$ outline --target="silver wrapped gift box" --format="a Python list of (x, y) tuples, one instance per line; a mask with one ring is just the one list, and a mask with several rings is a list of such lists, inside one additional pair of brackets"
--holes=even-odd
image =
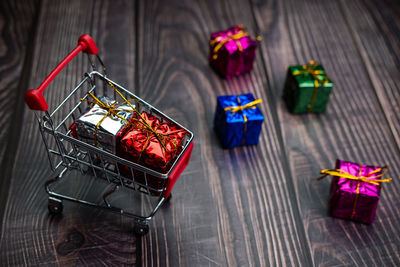
[[(109, 111), (95, 104), (81, 115), (76, 121), (76, 128), (78, 139), (85, 142), (114, 153), (116, 152), (116, 137), (119, 131), (126, 125), (126, 121), (114, 115), (110, 114), (106, 115)], [(132, 116), (133, 110), (131, 106), (127, 104), (124, 104), (117, 107), (118, 115), (128, 120)], [(105, 104), (109, 106), (115, 103), (116, 100), (103, 96), (97, 98)], [(103, 120), (98, 127), (96, 135), (96, 128), (98, 124), (103, 118)], [(135, 109), (135, 104), (131, 104)]]

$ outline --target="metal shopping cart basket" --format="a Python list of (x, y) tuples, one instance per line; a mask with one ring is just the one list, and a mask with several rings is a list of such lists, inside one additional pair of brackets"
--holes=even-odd
[[(155, 108), (121, 86), (106, 77), (104, 64), (98, 55), (98, 49), (92, 38), (88, 35), (83, 35), (79, 38), (77, 47), (62, 60), (37, 89), (32, 89), (26, 93), (25, 100), (30, 109), (34, 110), (39, 127), (48, 155), (51, 168), (55, 174), (55, 178), (48, 180), (45, 184), (45, 188), (49, 196), (48, 208), (51, 213), (62, 213), (63, 206), (62, 201), (66, 200), (104, 209), (133, 218), (136, 222), (135, 232), (140, 235), (146, 234), (149, 230), (148, 223), (163, 204), (169, 199), (172, 188), (189, 161), (193, 145), (193, 133), (188, 130)], [(126, 98), (134, 99), (139, 112), (145, 111), (163, 122), (172, 123), (179, 126), (187, 132), (175, 161), (170, 166), (166, 172), (159, 172), (120, 157), (113, 153), (77, 139), (71, 127), (75, 123), (75, 119), (87, 108), (88, 103), (81, 100), (88, 97), (88, 91), (96, 96), (101, 94), (118, 99), (115, 88)], [(64, 67), (81, 51), (87, 54), (93, 70), (85, 75), (84, 79), (50, 112), (48, 105), (43, 96), (43, 91)], [(52, 184), (59, 182), (70, 170), (77, 170), (84, 174), (100, 179), (110, 185), (110, 189), (103, 195), (103, 201), (96, 203), (75, 197), (55, 192)], [(120, 187), (126, 188), (152, 197), (158, 198), (149, 215), (139, 215), (111, 205), (108, 197)], [(99, 62), (102, 68), (101, 72), (97, 71), (95, 62)]]

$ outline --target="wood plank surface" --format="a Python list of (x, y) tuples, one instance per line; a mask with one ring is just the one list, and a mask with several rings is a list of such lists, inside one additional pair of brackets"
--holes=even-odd
[[(399, 105), (400, 99), (400, 2), (390, 0), (388, 1), (342, 1), (343, 11), (353, 37), (356, 46), (365, 65), (366, 70), (377, 95), (377, 98), (384, 112), (397, 144), (400, 148), (400, 109)], [(351, 14), (359, 14), (356, 18)]]
[[(400, 160), (399, 92), (400, 32), (399, 4), (393, 0), (376, 1), (258, 0), (242, 1), (238, 0), (104, 1), (56, 1), (32, 1), (25, 5), (18, 1), (1, 1), (0, 12), (0, 101), (4, 102), (13, 94), (21, 120), (12, 121), (10, 115), (1, 110), (0, 159), (9, 151), (15, 151), (4, 164), (11, 176), (2, 179), (0, 202), (0, 266), (256, 266), (400, 266), (399, 164)], [(105, 211), (65, 202), (63, 215), (51, 216), (47, 209), (48, 196), (43, 189), (44, 182), (53, 176), (48, 166), (47, 157), (33, 113), (24, 106), (21, 92), (38, 86), (50, 71), (76, 44), (77, 38), (84, 33), (90, 34), (98, 46), (109, 77), (161, 110), (195, 133), (195, 145), (191, 160), (172, 191), (173, 197), (151, 220), (149, 233), (141, 238), (134, 236), (132, 219)], [(333, 168), (336, 158), (370, 164), (389, 165), (392, 183), (384, 184), (375, 222), (370, 226), (328, 217), (329, 178), (316, 182), (320, 169)], [(228, 150), (222, 149), (212, 128), (217, 95), (251, 93), (264, 100), (260, 107), (265, 117), (259, 145)], [(321, 62), (335, 85), (325, 114), (291, 115), (281, 99), (288, 64), (307, 63), (311, 58)], [(262, 36), (253, 72), (227, 81), (220, 78), (208, 65), (208, 44), (210, 33), (242, 23), (253, 36), (257, 33)], [(89, 66), (86, 56), (77, 56), (46, 91), (45, 96), (52, 109), (76, 86)], [(63, 193), (98, 202), (110, 186), (74, 171), (67, 175), (56, 189)], [(123, 189), (113, 195), (112, 202), (147, 214), (154, 206), (155, 200)], [(21, 129), (19, 134), (7, 133), (6, 127)], [(33, 22), (34, 38), (29, 39), (28, 29)]]
[[(43, 189), (44, 182), (51, 177), (46, 153), (32, 112), (26, 108), (23, 117), (23, 125), (13, 168), (6, 205), (1, 223), (2, 227), (0, 249), (0, 262), (2, 266), (18, 266), (31, 265), (40, 266), (63, 265), (116, 265), (136, 265), (137, 240), (132, 233), (133, 222), (124, 218), (94, 209), (66, 203), (64, 214), (60, 216), (50, 216), (47, 209), (47, 195)], [(76, 46), (77, 40), (81, 34), (88, 33), (94, 38), (100, 50), (100, 54), (108, 67), (108, 73), (127, 87), (133, 87), (134, 80), (135, 22), (134, 2), (128, 1), (113, 1), (112, 5), (107, 1), (41, 1), (38, 25), (33, 45), (34, 51), (28, 88), (36, 88), (63, 57)], [(51, 107), (60, 102), (78, 83), (83, 77), (84, 72), (90, 70), (86, 57), (78, 55), (53, 82), (44, 95)], [(60, 185), (59, 192), (97, 200), (101, 199), (102, 193), (101, 188), (94, 186), (86, 179), (71, 179)], [(23, 102), (22, 97), (17, 100)]]
[[(253, 73), (228, 81), (222, 80), (208, 65), (208, 44), (210, 33), (237, 24), (249, 25), (249, 31), (254, 31), (251, 9), (247, 2), (209, 1), (174, 1), (162, 2), (146, 1), (140, 3), (138, 33), (141, 37), (138, 47), (139, 62), (138, 66), (140, 95), (182, 123), (195, 133), (195, 147), (191, 162), (176, 185), (173, 198), (168, 208), (156, 216), (151, 224), (151, 231), (142, 241), (142, 261), (145, 266), (186, 266), (190, 264), (197, 266), (219, 265), (224, 266), (254, 266), (310, 264), (308, 251), (302, 242), (304, 238), (296, 204), (291, 196), (293, 185), (285, 179), (285, 167), (283, 163), (273, 115), (264, 87), (265, 77), (259, 56)], [(237, 94), (251, 92), (266, 102), (261, 106), (265, 117), (259, 146), (223, 150), (218, 142), (212, 128), (217, 95)]]
[(12, 169), (13, 155), (15, 154), (21, 123), (13, 123), (13, 121), (20, 121), (22, 116), (23, 105), (22, 101), (18, 101), (27, 83), (29, 76), (26, 72), (31, 55), (29, 47), (29, 42), (33, 37), (33, 33), (35, 26), (37, 6), (34, 0), (28, 3), (24, 1), (1, 1), (0, 6), (0, 30), (1, 34), (0, 39), (0, 105), (3, 107), (0, 112), (0, 125), (2, 126), (0, 130), (0, 178), (0, 215), (1, 217), (8, 190), (9, 179)]
[[(342, 5), (336, 1), (310, 1), (300, 3), (296, 1), (254, 1), (255, 18), (263, 36), (262, 51), (268, 79), (266, 90), (270, 91), (276, 106), (286, 154), (296, 191), (296, 195), (312, 259), (313, 265), (320, 266), (394, 266), (399, 265), (399, 243), (398, 226), (400, 222), (399, 208), (399, 185), (396, 179), (399, 175), (398, 164), (400, 158), (399, 150), (384, 111), (379, 103), (376, 90), (383, 90), (383, 87), (373, 87), (365, 64), (352, 35), (357, 34), (348, 27)], [(369, 226), (327, 217), (329, 185), (329, 178), (317, 183), (313, 178), (318, 176), (319, 170), (334, 167), (336, 158), (364, 163), (393, 166), (389, 173), (395, 180), (389, 184), (385, 184), (374, 224)], [(289, 64), (306, 63), (312, 59), (320, 61), (335, 84), (326, 113), (321, 115), (305, 115), (297, 116), (289, 114), (281, 98), (287, 68)], [(357, 16), (352, 15), (351, 23), (358, 23)], [(368, 54), (377, 54), (376, 50), (369, 50)]]
[(10, 131), (10, 124), (15, 113), (16, 105), (18, 94), (17, 94), (26, 54), (27, 45), (37, 8), (34, 0), (27, 3), (20, 1), (2, 1), (0, 4), (0, 31), (2, 32), (0, 40), (0, 79), (2, 82), (0, 85), (0, 102), (1, 106), (8, 106), (10, 109), (2, 109), (0, 119), (0, 124), (3, 126), (0, 130), (0, 162), (2, 162), (7, 145)]

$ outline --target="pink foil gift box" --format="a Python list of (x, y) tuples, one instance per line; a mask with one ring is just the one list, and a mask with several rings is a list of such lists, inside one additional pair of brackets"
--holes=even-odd
[(383, 179), (382, 176), (387, 172), (388, 168), (387, 166), (381, 167), (376, 166), (362, 165), (355, 163), (338, 160), (336, 160), (336, 170), (324, 170), (320, 173), (325, 175), (320, 178), (323, 178), (331, 174), (333, 177), (330, 189), (330, 212), (331, 216), (344, 219), (348, 219), (362, 223), (371, 224), (374, 220), (377, 207), (380, 196), (381, 183), (391, 181), (391, 178), (387, 179)]
[(251, 71), (254, 63), (256, 50), (258, 45), (256, 41), (251, 39), (249, 35), (244, 31), (242, 24), (237, 26), (234, 26), (225, 31), (216, 32), (211, 34), (210, 43), (209, 63), (223, 78), (229, 79), (235, 76)]

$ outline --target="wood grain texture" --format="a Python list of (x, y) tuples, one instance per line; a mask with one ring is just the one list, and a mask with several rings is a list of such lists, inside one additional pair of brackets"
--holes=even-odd
[(28, 3), (22, 1), (1, 1), (0, 6), (0, 30), (1, 34), (0, 41), (0, 81), (0, 103), (4, 108), (0, 112), (0, 124), (1, 126), (0, 133), (0, 217), (2, 215), (8, 190), (9, 180), (12, 170), (12, 164), (18, 142), (20, 123), (13, 123), (22, 117), (23, 104), (19, 99), (29, 76), (25, 71), (28, 67), (30, 55), (29, 42), (32, 38), (36, 19), (35, 12), (38, 10), (34, 0)]
[[(347, 21), (355, 43), (358, 49), (373, 87), (374, 86), (380, 106), (381, 105), (393, 134), (398, 147), (400, 147), (400, 105), (399, 107), (400, 98), (400, 5), (398, 1), (353, 1), (349, 2), (343, 1), (341, 2), (344, 15)], [(358, 14), (356, 18), (352, 14)]]
[[(132, 233), (133, 221), (98, 210), (66, 203), (64, 214), (60, 216), (50, 216), (47, 209), (47, 195), (43, 189), (44, 182), (51, 177), (46, 154), (32, 111), (26, 109), (23, 116), (23, 125), (13, 168), (5, 210), (1, 221), (2, 227), (0, 243), (0, 265), (8, 266), (31, 265), (41, 266), (52, 265), (99, 265), (116, 266), (136, 264), (137, 240)], [(107, 1), (41, 1), (38, 25), (33, 45), (34, 49), (29, 87), (36, 88), (63, 57), (75, 47), (78, 38), (81, 34), (88, 33), (94, 38), (100, 50), (100, 54), (108, 67), (109, 76), (128, 87), (132, 87), (134, 82), (135, 27), (131, 27), (135, 22), (133, 3), (129, 1), (113, 1), (112, 5)], [(61, 73), (45, 92), (45, 97), (51, 107), (60, 102), (78, 83), (89, 68), (86, 56), (77, 56)], [(72, 173), (70, 178), (59, 187), (59, 192), (70, 194), (91, 200), (100, 200), (105, 188), (95, 186), (93, 181)], [(20, 97), (18, 101), (24, 101)]]
[[(284, 147), (290, 167), (291, 176), (296, 189), (295, 197), (299, 204), (299, 208), (312, 258), (312, 264), (318, 266), (375, 266), (379, 265), (392, 266), (399, 265), (399, 241), (398, 226), (400, 221), (398, 196), (400, 187), (397, 181), (398, 174), (399, 150), (384, 111), (379, 103), (376, 90), (383, 90), (383, 87), (374, 87), (356, 42), (352, 36), (356, 33), (349, 28), (340, 3), (336, 1), (293, 1), (253, 1), (254, 11), (258, 26), (264, 38), (261, 47), (268, 79), (266, 89), (272, 96), (279, 118), (279, 124), (284, 142)], [(333, 168), (336, 158), (365, 163), (393, 166), (389, 175), (395, 178), (392, 183), (384, 185), (375, 222), (369, 226), (327, 217), (329, 183), (329, 178), (317, 183), (314, 179), (321, 169)], [(321, 115), (305, 115), (297, 116), (289, 114), (281, 98), (287, 68), (289, 64), (306, 63), (312, 59), (320, 61), (335, 84), (326, 113)], [(368, 54), (379, 53), (371, 48), (365, 48)], [(357, 23), (357, 13), (349, 23)]]
[[(310, 264), (308, 250), (304, 245), (301, 222), (298, 216), (298, 210), (292, 197), (292, 181), (286, 180), (285, 171), (275, 126), (275, 120), (264, 89), (265, 77), (259, 56), (253, 73), (226, 82), (217, 76), (208, 65), (208, 44), (210, 33), (237, 24), (248, 25), (250, 31), (254, 32), (251, 8), (248, 2), (208, 1), (144, 1), (140, 3), (138, 28), (139, 40), (138, 49), (139, 95), (176, 119), (195, 133), (195, 146), (191, 161), (172, 192), (174, 196), (168, 208), (161, 211), (151, 223), (151, 232), (142, 240), (143, 266), (254, 266)], [(212, 129), (217, 95), (237, 94), (251, 92), (266, 101), (262, 108), (265, 118), (259, 146), (222, 150)]]
[[(0, 248), (0, 266), (40, 265), (115, 266), (128, 265), (167, 266), (400, 266), (399, 168), (400, 157), (399, 142), (399, 19), (398, 4), (392, 0), (376, 1), (258, 0), (242, 1), (238, 0), (202, 1), (177, 0), (165, 1), (77, 1), (57, 1), (43, 0), (23, 6), (16, 2), (1, 2), (0, 75), (0, 102), (13, 94), (12, 87), (23, 84), (18, 77), (27, 77), (29, 88), (36, 88), (51, 70), (76, 44), (76, 39), (83, 33), (89, 33), (96, 42), (111, 79), (124, 86), (192, 130), (195, 135), (195, 146), (191, 161), (174, 187), (172, 200), (160, 210), (150, 223), (150, 233), (140, 240), (133, 235), (133, 223), (131, 219), (100, 210), (65, 202), (63, 216), (50, 216), (47, 209), (47, 197), (42, 185), (51, 175), (45, 150), (32, 112), (26, 109), (21, 116), (23, 126), (18, 139), (14, 163), (6, 167), (13, 170), (6, 191), (8, 192), (1, 219)], [(328, 204), (329, 178), (317, 183), (314, 179), (321, 169), (333, 168), (336, 158), (371, 164), (390, 164), (393, 183), (384, 184), (375, 222), (369, 226), (332, 218), (327, 215)], [(217, 95), (251, 93), (264, 101), (260, 106), (265, 118), (259, 145), (223, 151), (212, 128)], [(327, 112), (320, 115), (309, 114), (297, 116), (289, 114), (281, 98), (288, 64), (307, 63), (311, 58), (320, 61), (335, 84)], [(208, 65), (208, 44), (210, 33), (236, 24), (244, 24), (251, 34), (260, 33), (262, 37), (254, 69), (251, 73), (227, 81), (220, 78)], [(81, 79), (88, 66), (86, 57), (77, 56), (44, 94), (52, 108), (59, 103)], [(60, 184), (57, 191), (98, 202), (109, 185), (72, 172)], [(135, 208), (147, 214), (154, 205), (154, 200), (122, 190), (111, 197), (116, 206)], [(27, 45), (24, 31), (36, 14), (35, 39)], [(24, 47), (32, 47), (32, 59), (27, 62), (28, 67), (21, 71)], [(0, 141), (7, 143), (4, 127), (0, 131)], [(22, 95), (14, 98), (18, 105), (23, 106)], [(0, 120), (3, 126), (11, 123), (3, 115)], [(17, 23), (18, 13), (25, 17)], [(16, 55), (7, 53), (12, 46)]]
[(22, 1), (1, 1), (0, 6), (0, 30), (1, 34), (0, 41), (0, 80), (2, 81), (0, 85), (0, 105), (10, 107), (10, 109), (4, 109), (1, 111), (0, 122), (1, 127), (0, 132), (0, 162), (2, 162), (6, 151), (10, 132), (10, 126), (13, 116), (18, 96), (17, 92), (26, 53), (27, 44), (34, 19), (34, 15), (37, 7), (34, 0), (27, 3)]

